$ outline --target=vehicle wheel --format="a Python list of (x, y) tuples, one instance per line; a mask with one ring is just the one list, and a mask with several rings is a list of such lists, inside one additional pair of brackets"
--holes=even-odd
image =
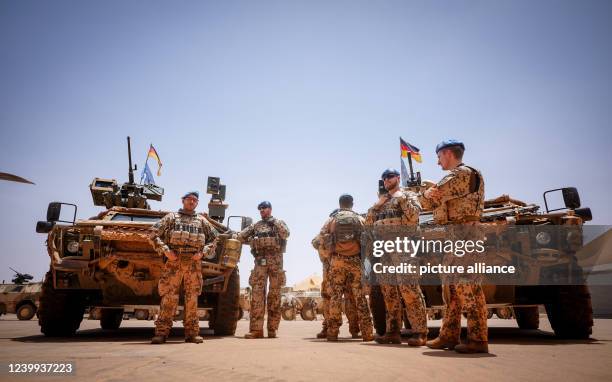
[(211, 326), (216, 336), (226, 336), (235, 334), (240, 308), (240, 284), (238, 268), (235, 268), (233, 272), (231, 273), (226, 292), (219, 294), (216, 308), (213, 313), (214, 319)]
[(502, 307), (500, 308), (496, 308), (496, 315), (501, 319), (511, 319), (513, 315), (512, 313), (512, 309), (509, 307)]
[(134, 317), (138, 320), (147, 320), (149, 317), (149, 311), (146, 309), (136, 309), (134, 313)]
[(377, 334), (383, 336), (386, 330), (386, 310), (383, 297), (382, 292), (379, 285), (373, 285), (370, 287), (369, 304), (373, 319), (373, 324)]
[(120, 327), (123, 317), (124, 310), (115, 308), (102, 308), (101, 310), (100, 325), (102, 329), (107, 330), (116, 330)]
[(21, 320), (29, 320), (33, 318), (36, 312), (36, 307), (30, 303), (26, 303), (19, 307), (16, 313), (18, 319)]
[(39, 324), (44, 335), (53, 337), (72, 336), (79, 327), (84, 315), (85, 307), (84, 300), (79, 292), (66, 290), (67, 291), (57, 290), (53, 289), (53, 277), (50, 270), (46, 275), (42, 286), (39, 309), (38, 310)]
[(281, 315), (284, 320), (292, 321), (296, 319), (296, 314), (295, 309), (291, 306), (288, 305), (281, 308)]
[(564, 285), (551, 288), (551, 302), (545, 305), (548, 318), (553, 329), (556, 335), (563, 338), (576, 339), (587, 339), (592, 334), (593, 316), (591, 297), (588, 287), (584, 285)]
[(308, 321), (312, 321), (316, 318), (316, 314), (313, 308), (309, 306), (306, 306), (308, 307), (305, 307), (300, 311), (300, 315), (303, 320)]
[(537, 306), (533, 307), (517, 307), (513, 308), (515, 317), (518, 325), (520, 329), (525, 329), (534, 330), (539, 328), (539, 310)]

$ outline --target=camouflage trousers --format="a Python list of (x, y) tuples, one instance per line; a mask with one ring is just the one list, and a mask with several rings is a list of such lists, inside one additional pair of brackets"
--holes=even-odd
[(361, 268), (361, 264), (359, 256), (348, 257), (337, 255), (333, 255), (330, 266), (329, 275), (332, 291), (331, 295), (327, 330), (328, 334), (333, 336), (338, 334), (340, 325), (342, 324), (342, 296), (347, 285), (350, 285), (355, 301), (356, 308), (359, 320), (359, 327), (363, 336), (372, 336), (373, 330), (372, 321), (368, 304), (366, 300), (361, 281), (362, 273)]
[[(349, 325), (349, 331), (352, 335), (356, 335), (360, 332), (359, 325), (359, 320), (355, 300), (350, 283), (347, 281), (344, 291), (344, 298), (343, 300), (344, 312), (347, 318)], [(323, 314), (322, 331), (326, 332), (328, 327), (329, 311), (331, 303), (331, 297), (333, 293), (332, 285), (330, 281), (330, 276), (329, 272), (330, 268), (329, 261), (325, 261), (323, 264), (323, 278), (321, 286), (321, 296), (323, 300)]]
[(183, 323), (186, 337), (191, 337), (199, 335), (198, 298), (201, 292), (203, 282), (201, 265), (201, 261), (193, 261), (189, 256), (179, 256), (179, 259), (175, 261), (167, 261), (164, 266), (158, 285), (158, 292), (161, 297), (160, 310), (159, 316), (155, 322), (156, 327), (155, 332), (155, 336), (168, 336), (173, 323), (173, 319), (179, 302), (179, 292), (181, 284), (183, 282), (184, 298), (184, 319)]
[(411, 330), (416, 334), (427, 334), (427, 317), (424, 298), (419, 285), (417, 284), (395, 285), (381, 284), (381, 291), (383, 295), (386, 311), (386, 322), (387, 332), (392, 333), (399, 333), (401, 329), (403, 320), (402, 309), (402, 300), (403, 300), (407, 316), (411, 326)]
[[(263, 331), (264, 317), (267, 304), (267, 329), (277, 331), (278, 329), (281, 317), (281, 287), (285, 285), (286, 280), (282, 265), (282, 254), (268, 255), (256, 258), (255, 262), (255, 266), (250, 275), (249, 280), (249, 284), (252, 289), (250, 308), (250, 331)], [(257, 261), (264, 257), (267, 265), (262, 265)], [(269, 281), (269, 290), (267, 290), (268, 279)]]
[(475, 341), (488, 341), (487, 324), (487, 311), (485, 297), (483, 290), (480, 284), (467, 284), (446, 285), (444, 287), (444, 294), (446, 309), (442, 324), (440, 331), (440, 337), (458, 342), (460, 338), (462, 309), (465, 309), (467, 316), (467, 326), (468, 340)]

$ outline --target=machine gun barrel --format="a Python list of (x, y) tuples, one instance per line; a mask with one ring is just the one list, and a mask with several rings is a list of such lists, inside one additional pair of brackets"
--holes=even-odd
[(132, 164), (131, 151), (130, 137), (128, 135), (127, 139), (128, 149), (129, 169), (129, 182), (130, 184), (134, 184), (134, 176)]

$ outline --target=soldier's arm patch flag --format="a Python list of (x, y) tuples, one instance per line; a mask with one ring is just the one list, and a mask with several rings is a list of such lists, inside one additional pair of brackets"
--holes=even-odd
[(400, 141), (401, 157), (406, 159), (409, 153), (413, 159), (420, 163), (422, 163), (422, 158), (420, 152), (420, 151), (417, 147), (410, 144), (405, 141), (400, 137)]
[(155, 159), (157, 161), (158, 167), (157, 176), (161, 176), (161, 171), (162, 163), (158, 154), (155, 148), (154, 148), (151, 143), (150, 148), (148, 153), (148, 157), (151, 158)]

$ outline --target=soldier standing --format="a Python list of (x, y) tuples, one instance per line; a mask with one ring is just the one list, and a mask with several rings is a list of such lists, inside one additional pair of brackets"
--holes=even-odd
[[(425, 345), (427, 338), (427, 320), (424, 297), (416, 279), (407, 284), (395, 285), (390, 282), (381, 282), (381, 291), (383, 295), (386, 309), (386, 331), (384, 335), (376, 338), (376, 342), (383, 344), (393, 343), (397, 344), (401, 343), (402, 305), (401, 299), (403, 299), (407, 314), (413, 333), (407, 342), (411, 346), (420, 346)], [(421, 207), (415, 193), (401, 190), (399, 172), (394, 169), (386, 169), (381, 176), (387, 192), (379, 195), (379, 201), (369, 209), (365, 222), (376, 227), (381, 226), (390, 232), (401, 227), (417, 225)]]
[(286, 280), (283, 268), (283, 254), (289, 234), (289, 230), (287, 226), (282, 220), (272, 217), (272, 207), (270, 202), (264, 201), (257, 206), (262, 220), (246, 228), (237, 235), (238, 240), (251, 246), (251, 251), (255, 258), (255, 265), (248, 282), (252, 288), (250, 314), (250, 331), (244, 337), (248, 339), (262, 338), (264, 318), (266, 303), (266, 288), (269, 278), (269, 290), (267, 294), (267, 305), (268, 317), (267, 326), (269, 338), (275, 338), (279, 326), (281, 315), (281, 287), (285, 285)]
[[(333, 235), (330, 231), (330, 226), (334, 219), (342, 209), (351, 209), (353, 204), (351, 195), (345, 194), (340, 197), (340, 208), (333, 211), (318, 235), (313, 239), (312, 244), (318, 252), (323, 266), (323, 278), (321, 286), (321, 293), (324, 303), (324, 318), (321, 332), (317, 334), (317, 338), (327, 338), (330, 314), (329, 310), (332, 304), (331, 299), (333, 293), (333, 287), (330, 270), (334, 243)], [(344, 311), (349, 323), (349, 332), (353, 338), (359, 338), (360, 327), (360, 323), (356, 300), (353, 291), (352, 278), (345, 277), (345, 283), (343, 291), (344, 297), (343, 301)], [(362, 280), (360, 276), (357, 280)], [(341, 327), (342, 321), (339, 322)]]
[(205, 218), (195, 213), (195, 209), (198, 204), (199, 194), (196, 190), (182, 196), (183, 208), (175, 213), (169, 213), (153, 226), (153, 231), (149, 239), (154, 248), (165, 260), (158, 286), (158, 291), (161, 299), (159, 316), (155, 322), (155, 335), (152, 340), (152, 344), (161, 344), (165, 342), (171, 329), (179, 298), (179, 289), (182, 281), (184, 292), (184, 326), (186, 342), (201, 343), (203, 339), (199, 334), (198, 297), (201, 292), (203, 281), (201, 260), (204, 254), (215, 250), (217, 233)]
[(360, 244), (360, 239), (364, 223), (364, 219), (352, 210), (353, 202), (352, 196), (344, 194), (340, 198), (340, 209), (328, 219), (321, 231), (321, 236), (325, 237), (328, 233), (332, 242), (330, 246), (332, 250), (330, 261), (329, 278), (328, 280), (331, 284), (331, 291), (330, 306), (328, 311), (329, 315), (327, 322), (327, 341), (337, 341), (339, 328), (342, 323), (342, 298), (346, 285), (350, 285), (355, 298), (360, 327), (363, 341), (371, 341), (373, 337), (373, 331), (370, 313), (361, 282), (362, 274), (360, 256), (361, 251)]
[[(450, 173), (434, 186), (420, 194), (419, 198), (423, 208), (433, 210), (435, 224), (450, 224), (457, 225), (458, 231), (464, 231), (466, 227), (477, 225), (484, 207), (484, 179), (479, 171), (463, 164), (462, 160), (465, 147), (462, 142), (455, 140), (446, 140), (437, 145), (436, 150), (439, 166)], [(479, 281), (473, 279), (466, 282), (453, 283), (444, 287), (450, 299), (446, 303), (446, 311), (439, 334), (438, 338), (427, 342), (427, 346), (434, 349), (440, 349), (449, 348), (461, 353), (488, 353), (487, 313), (485, 296)], [(468, 330), (468, 343), (460, 344), (461, 319), (462, 309), (466, 309)], [(452, 260), (452, 254), (448, 258)]]

